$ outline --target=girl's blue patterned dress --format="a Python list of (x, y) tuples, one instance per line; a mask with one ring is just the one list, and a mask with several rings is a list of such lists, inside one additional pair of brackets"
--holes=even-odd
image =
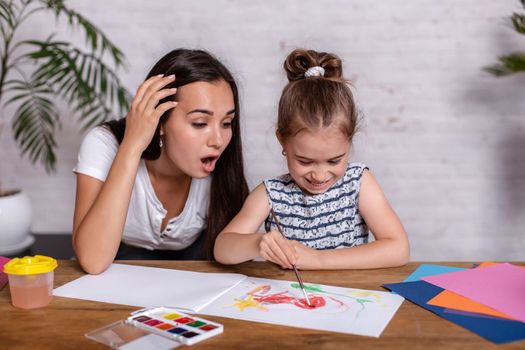
[[(300, 242), (312, 248), (320, 250), (352, 247), (368, 242), (368, 227), (359, 213), (358, 206), (359, 191), (363, 172), (367, 168), (364, 164), (356, 163), (350, 163), (343, 177), (324, 193), (314, 195), (304, 194), (294, 181), (289, 174), (265, 180), (264, 183), (268, 196), (270, 208), (273, 208), (286, 238)], [(267, 232), (277, 229), (270, 216), (265, 220), (265, 228)]]

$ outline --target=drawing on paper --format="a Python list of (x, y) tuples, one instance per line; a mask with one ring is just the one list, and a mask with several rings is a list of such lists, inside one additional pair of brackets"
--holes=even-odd
[(296, 281), (275, 280), (251, 277), (246, 279), (224, 294), (202, 310), (203, 314), (274, 324), (354, 334), (373, 336), (379, 336), (401, 304), (404, 299), (398, 295), (386, 292), (348, 288), (310, 283), (304, 284), (308, 297), (315, 307), (309, 307), (304, 299), (305, 298)]
[(290, 289), (275, 291), (276, 287), (268, 284), (257, 285), (254, 283), (253, 288), (240, 297), (236, 298), (232, 306), (238, 308), (240, 312), (252, 308), (259, 311), (269, 311), (283, 306), (297, 308), (305, 310), (318, 310), (322, 309), (328, 313), (337, 313), (344, 312), (352, 308), (355, 313), (355, 318), (357, 319), (368, 303), (374, 303), (380, 306), (382, 304), (381, 295), (372, 291), (368, 291), (349, 289), (346, 294), (332, 292), (324, 290), (321, 285), (309, 284), (304, 284), (306, 290), (312, 306), (309, 306), (304, 298), (295, 296), (299, 294), (294, 292), (300, 288), (299, 283), (290, 283)]

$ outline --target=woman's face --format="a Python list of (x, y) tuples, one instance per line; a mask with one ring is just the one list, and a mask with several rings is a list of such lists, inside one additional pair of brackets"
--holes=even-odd
[(232, 137), (231, 123), (236, 114), (233, 94), (230, 85), (223, 80), (215, 82), (194, 82), (178, 88), (177, 93), (178, 104), (172, 111), (165, 124), (161, 126), (161, 134), (163, 145), (161, 158), (167, 158), (173, 167), (194, 178), (204, 178), (213, 172), (218, 159), (229, 143)]

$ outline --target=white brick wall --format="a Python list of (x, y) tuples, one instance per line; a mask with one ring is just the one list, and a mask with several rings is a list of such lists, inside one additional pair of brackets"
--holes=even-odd
[[(178, 47), (203, 48), (215, 53), (232, 69), (241, 86), (245, 154), (250, 185), (254, 186), (264, 178), (284, 172), (284, 163), (273, 131), (277, 101), (286, 79), (281, 67), (286, 54), (296, 46), (336, 52), (344, 59), (345, 75), (353, 81), (357, 100), (363, 116), (362, 130), (355, 138), (354, 159), (368, 164), (401, 218), (409, 234), (413, 260), (525, 260), (525, 75), (497, 79), (482, 72), (481, 67), (494, 62), (497, 56), (519, 49), (525, 50), (525, 40), (504, 24), (504, 18), (520, 8), (517, 0), (435, 0), (349, 1), (189, 1), (185, 2), (122, 0), (99, 2), (78, 0), (70, 3), (106, 32), (128, 57), (129, 69), (121, 77), (132, 92), (157, 58), (169, 50)], [(50, 176), (17, 155), (8, 132), (0, 140), (0, 174), (6, 184), (24, 188), (32, 199), (35, 215), (34, 232), (69, 232), (71, 228), (75, 182), (72, 172), (80, 140), (75, 123), (65, 121), (60, 139), (58, 174)], [(26, 33), (45, 37), (55, 21), (44, 18), (24, 29)]]

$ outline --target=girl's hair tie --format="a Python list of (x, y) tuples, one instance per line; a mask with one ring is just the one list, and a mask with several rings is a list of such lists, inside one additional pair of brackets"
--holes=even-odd
[(323, 77), (325, 73), (325, 69), (320, 66), (313, 66), (315, 67), (310, 67), (304, 74), (305, 78), (313, 77), (317, 77), (318, 76)]

